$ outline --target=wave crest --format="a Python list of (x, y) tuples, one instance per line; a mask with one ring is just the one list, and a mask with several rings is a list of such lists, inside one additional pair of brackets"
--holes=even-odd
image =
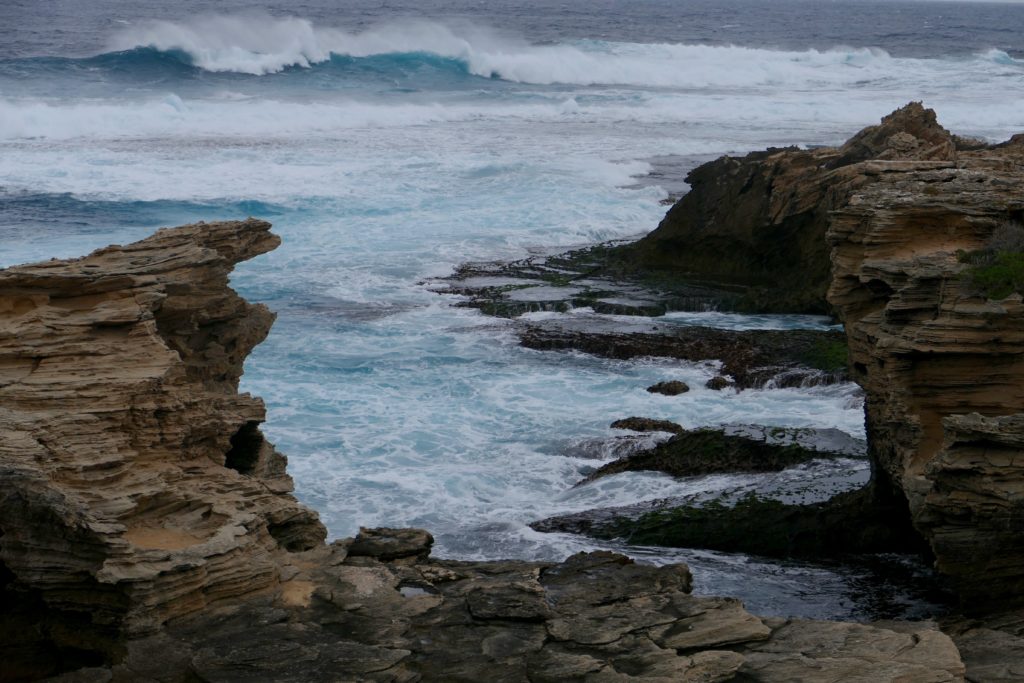
[[(531, 84), (616, 85), (687, 88), (776, 86), (855, 85), (891, 79), (909, 69), (952, 64), (943, 60), (898, 59), (877, 48), (836, 48), (832, 50), (779, 51), (731, 46), (614, 43), (594, 41), (538, 46), (491, 30), (467, 24), (451, 26), (429, 21), (408, 21), (391, 23), (357, 33), (315, 26), (306, 19), (247, 15), (212, 17), (190, 23), (155, 22), (129, 27), (116, 36), (111, 46), (119, 51), (147, 48), (184, 55), (189, 64), (208, 71), (265, 75), (293, 67), (306, 68), (331, 61), (333, 57), (357, 59), (387, 55), (424, 58), (428, 55), (457, 62), (471, 75)], [(976, 58), (975, 68), (1019, 71), (1022, 63), (995, 49)]]
[(294, 67), (307, 68), (330, 61), (332, 57), (364, 58), (386, 55), (432, 55), (461, 63), (472, 75), (540, 85), (559, 83), (582, 85), (607, 84), (664, 87), (693, 87), (770, 84), (807, 80), (813, 71), (830, 66), (864, 67), (890, 58), (884, 51), (864, 49), (831, 51), (777, 52), (749, 48), (675, 44), (635, 44), (586, 41), (575, 44), (536, 46), (482, 27), (465, 24), (456, 28), (430, 21), (399, 21), (355, 34), (332, 28), (317, 28), (307, 19), (248, 16), (217, 16), (190, 23), (156, 21), (128, 28), (116, 35), (111, 48), (122, 52), (147, 48), (185, 56), (184, 62), (208, 71), (265, 75)]

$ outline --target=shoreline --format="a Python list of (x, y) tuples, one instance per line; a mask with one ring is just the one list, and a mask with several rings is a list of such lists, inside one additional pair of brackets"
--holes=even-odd
[[(796, 273), (826, 240), (831, 252), (827, 299), (844, 321), (850, 375), (867, 391), (868, 449), (873, 474), (848, 514), (882, 516), (885, 527), (913, 528), (962, 598), (961, 611), (939, 625), (930, 622), (858, 624), (752, 616), (735, 599), (691, 596), (692, 577), (685, 565), (649, 567), (610, 552), (579, 553), (559, 563), (445, 561), (429, 559), (433, 539), (426, 530), (370, 529), (328, 545), (318, 516), (294, 500), (286, 459), (261, 435), (266, 410), (259, 399), (237, 391), (243, 360), (273, 324), (273, 312), (243, 300), (227, 286), (233, 265), (275, 248), (279, 240), (263, 221), (200, 224), (165, 230), (139, 243), (100, 250), (80, 259), (40, 263), (0, 270), (0, 421), (0, 473), (8, 484), (0, 496), (0, 564), (8, 640), (3, 653), (17, 680), (67, 673), (61, 680), (235, 680), (255, 670), (279, 680), (331, 680), (340, 672), (357, 680), (479, 680), (499, 667), (501, 680), (813, 680), (857, 675), (874, 680), (963, 681), (966, 667), (971, 680), (1012, 680), (1015, 654), (1024, 652), (1015, 559), (1021, 540), (1001, 524), (1015, 512), (1015, 460), (1022, 418), (1013, 414), (1021, 345), (1021, 292), (978, 289), (999, 252), (992, 237), (1024, 216), (1012, 190), (1024, 176), (1024, 137), (999, 146), (973, 147), (939, 127), (932, 112), (912, 104), (857, 135), (839, 150), (777, 150), (713, 162), (703, 170), (706, 183), (674, 207), (684, 231), (722, 224), (709, 208), (691, 211), (703, 193), (731, 195), (736, 176), (706, 175), (724, 164), (740, 164), (759, 191), (726, 208), (776, 206), (766, 231), (796, 226), (803, 255), (789, 264)], [(770, 292), (755, 269), (748, 270), (740, 300), (767, 310), (796, 300), (805, 312), (820, 305), (817, 280), (796, 294)], [(726, 451), (723, 461), (750, 468), (750, 436), (721, 435), (699, 448)], [(743, 544), (779, 523), (755, 505), (731, 508), (752, 526)], [(783, 443), (756, 446), (789, 465), (804, 445)], [(770, 336), (762, 332), (741, 355), (755, 368)], [(879, 526), (865, 525), (845, 545), (880, 543)], [(675, 218), (644, 240), (680, 243)], [(788, 333), (774, 354), (793, 353), (795, 335)], [(772, 184), (758, 184), (765, 167), (779, 171)], [(1004, 333), (997, 346), (980, 320)], [(582, 300), (621, 299), (598, 290)], [(645, 259), (646, 248), (629, 245), (625, 252)], [(683, 430), (667, 445), (697, 438)], [(941, 241), (926, 227), (942, 225)], [(813, 354), (834, 364), (834, 353)]]

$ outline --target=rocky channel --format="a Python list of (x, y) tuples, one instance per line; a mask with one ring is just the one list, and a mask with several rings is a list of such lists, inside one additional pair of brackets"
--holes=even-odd
[[(447, 561), (430, 557), (432, 538), (424, 529), (374, 529), (328, 544), (318, 516), (295, 500), (285, 458), (261, 435), (264, 407), (259, 398), (237, 393), (243, 361), (270, 329), (274, 313), (241, 299), (227, 284), (233, 266), (278, 246), (269, 224), (255, 219), (169, 228), (135, 244), (108, 247), (83, 258), (0, 270), (0, 679), (72, 681), (762, 681), (1011, 681), (1024, 679), (1024, 505), (1021, 449), (1024, 441), (1022, 302), (1024, 137), (996, 147), (958, 138), (938, 126), (933, 112), (913, 103), (835, 149), (775, 150), (701, 166), (661, 227), (640, 243), (603, 249), (587, 276), (676, 294), (693, 290), (740, 310), (834, 312), (843, 323), (848, 368), (816, 368), (822, 372), (846, 372), (865, 389), (871, 481), (866, 488), (791, 517), (768, 514), (755, 503), (703, 508), (704, 518), (683, 520), (704, 534), (746, 523), (736, 549), (794, 526), (814, 532), (781, 554), (815, 554), (825, 545), (822, 531), (870, 520), (849, 538), (920, 545), (961, 596), (960, 613), (937, 622), (846, 623), (758, 617), (729, 597), (694, 596), (686, 565), (648, 566), (611, 552), (580, 553), (560, 563)], [(758, 438), (746, 434), (679, 434), (629, 458), (687, 476), (710, 448), (735, 467), (785, 467), (802, 459), (812, 444)], [(746, 387), (742, 369), (815, 370), (794, 348), (733, 335), (721, 342), (741, 350), (727, 380)], [(710, 271), (687, 261), (691, 253), (728, 251), (735, 261)], [(577, 348), (594, 335), (580, 331), (558, 348)], [(656, 532), (666, 520), (644, 521)]]

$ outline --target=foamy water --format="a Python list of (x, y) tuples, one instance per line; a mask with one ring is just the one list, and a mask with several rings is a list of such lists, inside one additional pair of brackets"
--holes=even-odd
[[(630, 188), (656, 155), (672, 154), (692, 162), (771, 145), (835, 144), (911, 99), (923, 99), (952, 130), (997, 141), (1024, 129), (1024, 68), (1018, 51), (1000, 43), (950, 55), (925, 48), (911, 54), (838, 39), (833, 45), (755, 45), (633, 40), (633, 33), (578, 35), (568, 17), (547, 21), (544, 39), (476, 19), (260, 16), (232, 14), (168, 19), (153, 5), (153, 15), (96, 24), (86, 52), (61, 52), (57, 39), (38, 48), (0, 44), (0, 265), (79, 253), (113, 242), (142, 238), (156, 226), (255, 215), (271, 220), (285, 241), (277, 251), (240, 266), (232, 281), (242, 294), (279, 312), (274, 331), (247, 362), (243, 388), (267, 399), (266, 432), (290, 458), (300, 497), (317, 509), (336, 538), (373, 525), (428, 527), (446, 557), (555, 558), (600, 544), (563, 535), (534, 533), (526, 524), (549, 515), (763, 485), (765, 477), (717, 476), (684, 481), (653, 473), (632, 473), (573, 488), (596, 461), (573, 456), (572, 443), (615, 436), (608, 423), (630, 414), (669, 419), (688, 427), (742, 422), (786, 426), (832, 427), (863, 437), (862, 401), (853, 386), (717, 393), (703, 388), (715, 367), (657, 360), (611, 361), (578, 354), (520, 349), (508, 324), (466, 309), (418, 284), (467, 260), (523, 257), (529, 250), (633, 236), (653, 228), (664, 214), (663, 187)], [(702, 590), (732, 590), (767, 572), (754, 560), (670, 550), (633, 549), (650, 561), (690, 559), (705, 569)], [(784, 579), (745, 595), (767, 609), (792, 609), (802, 581), (849, 586), (835, 571), (773, 567)], [(826, 328), (824, 318), (708, 314), (670, 314), (665, 323), (742, 329)], [(772, 485), (795, 490), (823, 474), (849, 483), (867, 475), (863, 461), (842, 461), (783, 473)], [(645, 386), (666, 379), (683, 379), (695, 389), (677, 398), (651, 395)], [(804, 611), (817, 617), (843, 613), (834, 594)]]

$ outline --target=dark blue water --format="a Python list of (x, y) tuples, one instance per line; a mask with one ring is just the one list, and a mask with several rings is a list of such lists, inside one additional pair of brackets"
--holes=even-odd
[(788, 49), (829, 48), (839, 45), (882, 48), (897, 56), (932, 57), (999, 49), (1018, 57), (1024, 55), (1024, 7), (1019, 3), (953, 2), (906, 2), (883, 0), (594, 0), (590, 2), (551, 0), (477, 2), (473, 0), (419, 2), (408, 0), (365, 0), (302, 2), (251, 2), (247, 0), (185, 0), (171, 3), (153, 0), (126, 1), (96, 0), (87, 4), (73, 0), (8, 0), (0, 6), (0, 42), (7, 56), (44, 55), (89, 55), (103, 50), (112, 32), (125, 23), (156, 19), (179, 21), (184, 17), (213, 12), (224, 14), (251, 11), (256, 8), (277, 16), (301, 16), (320, 24), (341, 25), (356, 31), (399, 18), (412, 17), (446, 21), (468, 20), (511, 31), (543, 44), (583, 38), (635, 43), (678, 42)]

